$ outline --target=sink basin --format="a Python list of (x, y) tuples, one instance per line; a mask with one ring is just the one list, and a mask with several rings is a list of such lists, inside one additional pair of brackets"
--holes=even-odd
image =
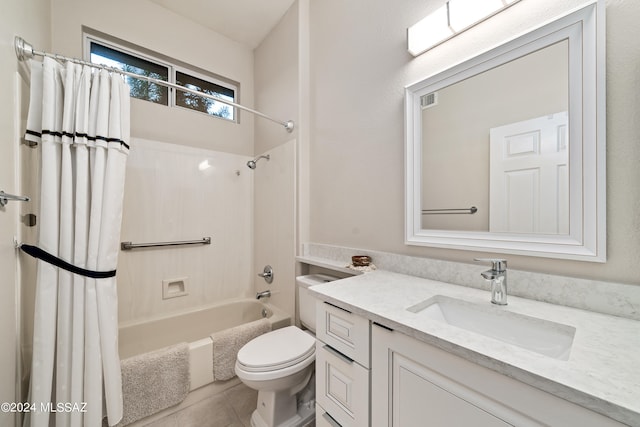
[(498, 307), (492, 306), (488, 301), (486, 306), (440, 295), (438, 295), (408, 308), (407, 310), (414, 313), (423, 318), (440, 322), (488, 337), (554, 358), (561, 360), (568, 360), (576, 329), (570, 326), (507, 311)]

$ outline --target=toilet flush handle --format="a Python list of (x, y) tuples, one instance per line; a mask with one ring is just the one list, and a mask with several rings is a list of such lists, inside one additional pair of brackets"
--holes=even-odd
[(272, 267), (270, 265), (266, 265), (264, 268), (262, 273), (258, 273), (257, 276), (260, 277), (264, 278), (265, 281), (270, 285), (273, 281), (273, 277), (274, 275)]

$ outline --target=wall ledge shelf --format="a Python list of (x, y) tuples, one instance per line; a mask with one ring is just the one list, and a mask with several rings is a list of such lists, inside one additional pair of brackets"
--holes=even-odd
[(358, 275), (363, 274), (363, 272), (347, 267), (345, 263), (337, 261), (324, 258), (309, 256), (296, 256), (296, 260), (297, 262), (322, 268), (352, 275)]

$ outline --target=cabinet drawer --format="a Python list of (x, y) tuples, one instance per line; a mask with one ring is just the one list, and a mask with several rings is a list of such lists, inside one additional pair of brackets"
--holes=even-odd
[(342, 355), (335, 350), (320, 342), (316, 343), (316, 397), (318, 404), (328, 412), (334, 420), (344, 427), (353, 426), (369, 426), (369, 370)]
[(366, 368), (370, 368), (369, 341), (369, 321), (359, 316), (321, 301), (317, 301), (316, 312), (317, 319), (316, 334), (318, 339), (329, 345), (348, 357), (356, 361)]
[(316, 410), (315, 427), (343, 427), (332, 417), (318, 404), (316, 404)]

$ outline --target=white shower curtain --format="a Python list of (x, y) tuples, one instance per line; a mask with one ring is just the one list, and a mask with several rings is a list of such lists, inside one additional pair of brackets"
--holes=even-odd
[[(26, 138), (41, 143), (41, 197), (38, 247), (76, 267), (92, 271), (110, 271), (116, 269), (121, 224), (125, 169), (130, 134), (129, 123), (129, 88), (119, 75), (68, 62), (63, 66), (49, 57), (42, 62), (31, 61), (31, 94)], [(95, 279), (57, 267), (38, 259), (33, 344), (33, 354), (29, 399), (37, 409), (25, 418), (25, 426), (101, 426), (104, 407), (110, 425), (115, 425), (122, 418), (122, 394), (118, 338), (116, 277)]]

